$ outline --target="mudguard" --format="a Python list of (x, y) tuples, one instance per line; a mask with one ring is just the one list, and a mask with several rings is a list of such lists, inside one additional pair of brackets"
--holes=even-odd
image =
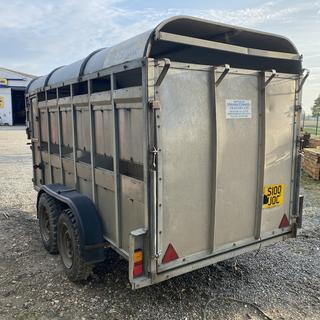
[(81, 251), (83, 259), (89, 262), (95, 263), (103, 261), (105, 259), (104, 248), (106, 242), (103, 237), (102, 222), (96, 208), (91, 199), (75, 190), (60, 184), (52, 184), (48, 185), (42, 185), (38, 193), (37, 206), (41, 194), (45, 192), (46, 193), (60, 201), (70, 208), (73, 212), (76, 218), (79, 227)]

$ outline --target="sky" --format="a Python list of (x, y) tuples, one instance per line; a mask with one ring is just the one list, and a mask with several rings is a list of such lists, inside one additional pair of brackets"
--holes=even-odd
[(162, 20), (175, 15), (189, 15), (226, 23), (247, 27), (283, 35), (292, 40), (303, 57), (303, 67), (310, 69), (311, 74), (304, 87), (303, 96), (303, 107), (308, 113), (320, 91), (320, 0), (279, 0), (269, 1), (247, 0), (227, 0), (223, 1), (213, 0), (200, 0), (196, 1), (180, 0), (143, 1), (135, 0), (128, 1), (120, 0), (0, 0), (0, 66), (36, 75), (46, 74), (58, 66), (69, 64), (86, 56), (93, 51), (99, 48), (111, 46), (142, 32), (150, 29)]

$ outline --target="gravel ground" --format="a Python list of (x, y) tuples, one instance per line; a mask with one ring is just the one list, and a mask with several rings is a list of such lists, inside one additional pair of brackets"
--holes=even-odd
[(320, 184), (303, 175), (302, 184), (305, 196), (304, 227), (301, 235), (296, 239), (291, 239), (251, 253), (234, 258), (138, 291), (132, 291), (127, 280), (127, 262), (112, 252), (108, 252), (108, 262), (100, 265), (96, 268), (95, 273), (86, 284), (78, 285), (69, 282), (63, 273), (59, 258), (48, 254), (41, 244), (34, 207), (36, 195), (31, 182), (31, 153), (27, 145), (23, 128), (7, 128), (1, 127), (0, 133), (0, 319), (151, 319), (203, 319), (205, 313), (208, 319), (320, 319)]

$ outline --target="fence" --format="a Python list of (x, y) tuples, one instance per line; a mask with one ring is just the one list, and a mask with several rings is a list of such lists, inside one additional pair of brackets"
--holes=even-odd
[(314, 117), (303, 114), (302, 117), (302, 122), (301, 126), (302, 126), (304, 132), (310, 133), (312, 135), (316, 136), (320, 136), (320, 117)]

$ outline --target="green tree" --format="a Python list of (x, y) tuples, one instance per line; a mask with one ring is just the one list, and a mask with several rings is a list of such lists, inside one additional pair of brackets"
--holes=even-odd
[(312, 108), (312, 116), (314, 116), (315, 117), (320, 115), (320, 96), (319, 94), (318, 98), (315, 99), (314, 104)]

